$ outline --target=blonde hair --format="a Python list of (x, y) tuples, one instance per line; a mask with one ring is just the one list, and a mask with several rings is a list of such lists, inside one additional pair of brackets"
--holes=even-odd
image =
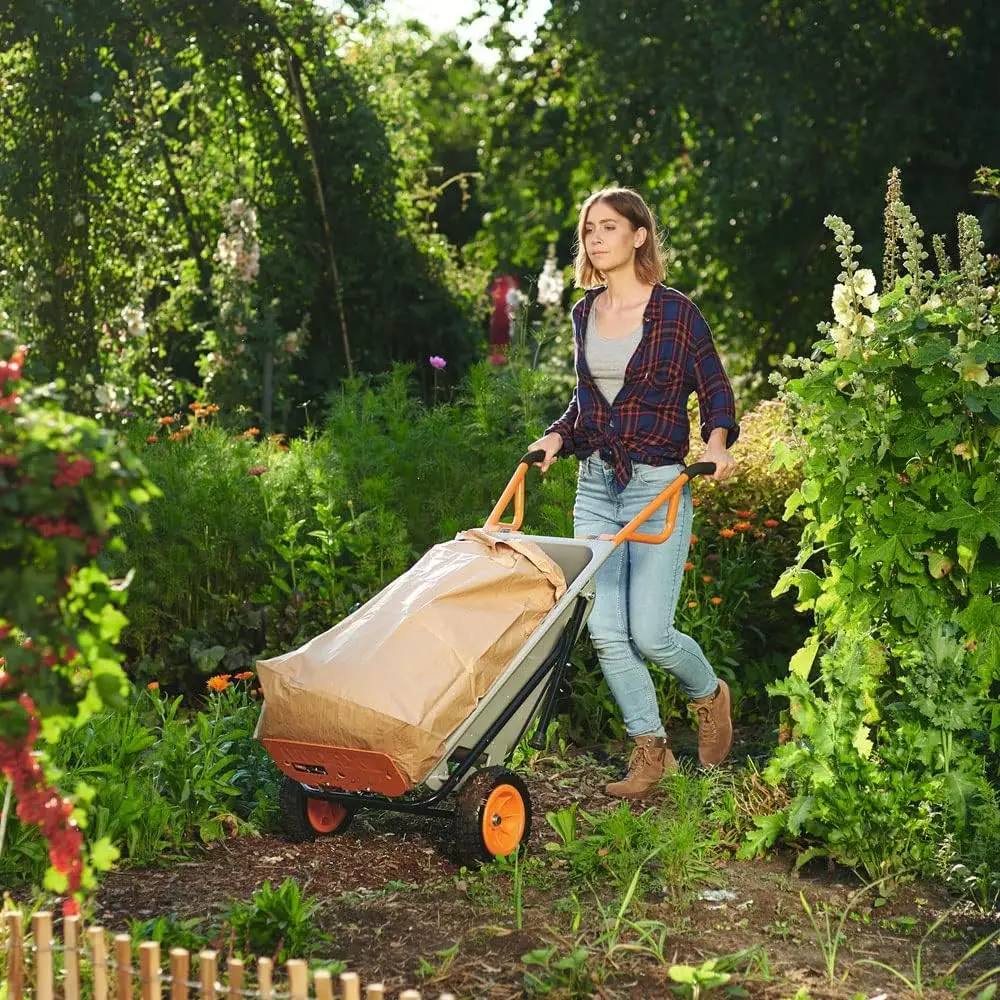
[(577, 244), (575, 262), (575, 282), (578, 287), (589, 288), (604, 282), (604, 276), (592, 263), (586, 251), (584, 241), (584, 229), (591, 207), (600, 202), (607, 203), (612, 209), (629, 221), (634, 229), (643, 228), (647, 229), (647, 240), (636, 250), (634, 262), (636, 276), (645, 283), (652, 284), (665, 280), (666, 272), (660, 244), (660, 234), (650, 209), (642, 197), (632, 189), (623, 187), (604, 188), (590, 195), (581, 207), (577, 230)]

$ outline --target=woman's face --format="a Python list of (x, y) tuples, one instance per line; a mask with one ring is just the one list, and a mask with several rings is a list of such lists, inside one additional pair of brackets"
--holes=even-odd
[(596, 202), (588, 211), (584, 225), (584, 246), (589, 258), (595, 269), (605, 274), (627, 266), (631, 267), (635, 251), (646, 240), (645, 228), (635, 229), (629, 221), (606, 202)]

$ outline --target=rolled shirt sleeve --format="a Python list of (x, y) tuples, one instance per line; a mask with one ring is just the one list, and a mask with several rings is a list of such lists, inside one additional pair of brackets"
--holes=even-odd
[(699, 311), (695, 307), (690, 328), (691, 348), (694, 359), (694, 373), (700, 413), (702, 439), (707, 442), (712, 431), (718, 428), (727, 428), (726, 448), (731, 447), (738, 439), (741, 430), (736, 418), (735, 400), (731, 384), (715, 346), (709, 325)]
[(563, 440), (562, 453), (568, 455), (574, 453), (573, 428), (579, 415), (578, 394), (578, 389), (574, 388), (573, 394), (566, 410), (562, 416), (546, 429), (545, 434), (556, 432), (560, 434)]

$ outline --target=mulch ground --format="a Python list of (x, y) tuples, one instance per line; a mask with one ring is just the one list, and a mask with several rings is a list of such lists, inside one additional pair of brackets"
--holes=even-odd
[[(299, 845), (270, 837), (238, 837), (214, 844), (196, 857), (152, 869), (121, 869), (107, 875), (97, 899), (97, 918), (109, 929), (122, 929), (129, 919), (172, 914), (179, 918), (204, 916), (236, 899), (246, 899), (268, 879), (274, 887), (290, 877), (322, 902), (317, 918), (333, 939), (322, 956), (342, 960), (366, 982), (384, 982), (389, 996), (408, 986), (422, 989), (425, 999), (446, 991), (460, 997), (500, 999), (526, 996), (522, 955), (551, 944), (569, 954), (574, 938), (565, 901), (569, 886), (558, 878), (525, 879), (522, 930), (516, 930), (508, 876), (485, 880), (462, 872), (451, 856), (450, 825), (442, 820), (371, 812), (357, 816), (345, 834)], [(708, 958), (757, 949), (740, 983), (750, 997), (787, 998), (804, 986), (813, 998), (911, 995), (892, 974), (857, 962), (876, 958), (911, 977), (918, 944), (928, 925), (957, 902), (937, 885), (907, 885), (876, 910), (868, 893), (846, 924), (836, 969), (847, 981), (829, 984), (822, 954), (799, 898), (802, 891), (814, 909), (824, 903), (841, 913), (859, 884), (850, 873), (818, 864), (793, 874), (793, 857), (781, 855), (763, 862), (719, 861), (719, 882), (737, 897), (721, 903), (697, 899), (683, 905), (650, 896), (631, 912), (667, 925), (666, 965), (649, 956), (621, 951), (611, 959), (595, 954), (588, 967), (595, 971), (592, 986), (549, 996), (673, 997), (666, 967), (675, 962), (698, 965)], [(577, 801), (587, 812), (604, 812), (617, 804), (602, 793), (603, 784), (623, 765), (576, 751), (558, 764), (542, 761), (527, 778), (535, 816), (528, 857), (545, 856), (544, 844), (555, 839), (543, 815)], [(1000, 914), (989, 918), (958, 908), (923, 946), (924, 983), (946, 971), (975, 941), (1000, 928)], [(957, 976), (964, 983), (1000, 963), (1000, 948), (992, 942), (964, 965)], [(601, 920), (597, 906), (582, 894), (583, 920), (580, 930), (593, 938)], [(681, 760), (694, 756), (689, 733), (674, 738)], [(925, 990), (926, 997), (957, 996), (954, 987)]]

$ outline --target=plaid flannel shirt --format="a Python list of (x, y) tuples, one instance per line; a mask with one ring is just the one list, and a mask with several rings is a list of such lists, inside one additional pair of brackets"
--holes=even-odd
[(577, 384), (566, 412), (546, 432), (558, 431), (564, 442), (561, 454), (585, 458), (597, 451), (602, 459), (614, 466), (619, 490), (624, 489), (632, 475), (632, 461), (656, 466), (684, 460), (689, 448), (690, 428), (686, 403), (692, 391), (697, 392), (701, 419), (701, 435), (706, 442), (715, 428), (727, 428), (727, 449), (737, 440), (739, 433), (732, 388), (714, 344), (710, 328), (694, 303), (679, 291), (659, 283), (653, 289), (643, 316), (643, 336), (626, 369), (624, 384), (612, 405), (602, 396), (586, 364), (584, 342), (590, 310), (603, 287), (588, 290), (572, 309)]

